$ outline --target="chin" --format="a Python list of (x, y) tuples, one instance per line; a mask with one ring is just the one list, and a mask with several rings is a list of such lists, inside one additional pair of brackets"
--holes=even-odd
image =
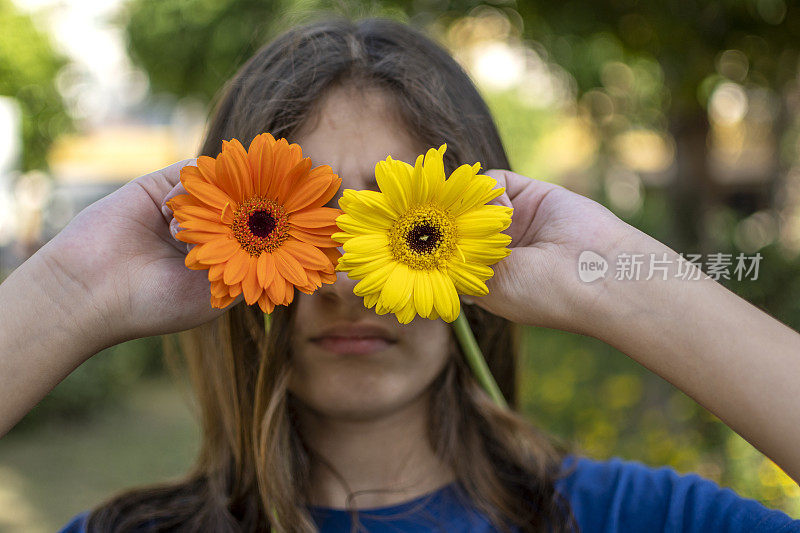
[(367, 420), (385, 417), (402, 410), (419, 399), (425, 390), (425, 382), (421, 382), (408, 375), (393, 375), (389, 373), (371, 372), (363, 368), (361, 372), (349, 372), (344, 369), (338, 369), (316, 379), (292, 379), (289, 388), (294, 397), (305, 407), (322, 417), (354, 420)]

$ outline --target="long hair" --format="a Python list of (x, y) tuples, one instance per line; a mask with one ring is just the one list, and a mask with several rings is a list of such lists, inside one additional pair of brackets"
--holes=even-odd
[[(144, 525), (163, 531), (316, 531), (306, 506), (312, 453), (296, 428), (292, 395), (288, 391), (295, 304), (274, 309), (269, 335), (264, 333), (261, 310), (241, 302), (212, 322), (176, 335), (197, 396), (202, 428), (202, 448), (192, 470), (180, 481), (126, 491), (99, 506), (90, 516), (89, 531), (129, 531)], [(466, 73), (442, 47), (414, 28), (387, 19), (371, 18), (354, 21), (344, 18), (331, 18), (295, 27), (260, 49), (227, 84), (208, 128), (202, 152), (215, 157), (223, 141), (235, 137), (246, 144), (263, 130), (289, 140), (314, 117), (316, 106), (327, 91), (341, 84), (383, 89), (414, 138), (434, 148), (446, 141), (445, 169), (448, 173), (464, 162), (480, 161), (485, 168), (509, 168), (509, 162), (490, 111)], [(497, 407), (475, 380), (454, 337), (448, 362), (432, 384), (429, 436), (433, 451), (454, 470), (459, 493), (486, 515), (498, 529), (516, 528), (525, 532), (578, 530), (567, 500), (555, 488), (567, 450), (564, 444), (541, 432), (513, 410), (516, 403), (516, 355), (519, 336), (516, 325), (470, 304), (463, 308), (491, 370), (512, 409)]]

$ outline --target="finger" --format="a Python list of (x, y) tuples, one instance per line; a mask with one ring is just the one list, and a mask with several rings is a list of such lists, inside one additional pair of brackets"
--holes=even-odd
[(148, 193), (156, 206), (161, 206), (164, 198), (180, 181), (180, 177), (181, 169), (187, 166), (196, 164), (196, 159), (187, 159), (175, 163), (166, 167), (148, 174), (141, 176), (134, 181), (145, 189)]
[(561, 186), (525, 176), (503, 169), (490, 169), (483, 173), (497, 180), (499, 185), (505, 187), (505, 192), (512, 204), (519, 195), (524, 194), (526, 201), (534, 200), (536, 206), (545, 195), (554, 189)]

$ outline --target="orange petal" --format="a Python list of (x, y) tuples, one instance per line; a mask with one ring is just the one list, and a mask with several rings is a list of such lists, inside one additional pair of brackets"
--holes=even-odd
[(228, 285), (240, 283), (245, 276), (249, 265), (249, 254), (240, 248), (234, 254), (227, 262), (223, 276), (223, 281)]
[(221, 281), (215, 281), (211, 283), (210, 287), (212, 296), (219, 298), (223, 297), (223, 296), (227, 297), (229, 292), (228, 287), (224, 282), (220, 280)]
[(178, 213), (188, 208), (192, 208), (192, 210), (196, 210), (198, 208), (205, 212), (217, 214), (221, 211), (220, 210), (212, 206), (206, 204), (193, 196), (189, 194), (179, 194), (167, 201), (166, 204), (174, 213)]
[(262, 296), (259, 298), (258, 302), (259, 306), (263, 312), (268, 314), (272, 312), (274, 308), (275, 304), (269, 299), (267, 292), (263, 292)]
[(236, 283), (230, 286), (229, 287), (229, 296), (233, 298), (237, 297), (241, 292), (242, 294), (242, 288), (241, 283)]
[(253, 195), (253, 189), (250, 168), (247, 158), (247, 153), (243, 146), (237, 139), (233, 138), (228, 142), (223, 141), (223, 151), (226, 156), (224, 161), (227, 171), (229, 179), (236, 184), (237, 189), (241, 194), (240, 198), (244, 199)]
[(277, 192), (281, 187), (286, 175), (294, 165), (289, 158), (289, 148), (287, 140), (282, 138), (277, 140), (272, 149), (272, 166), (269, 173), (271, 178), (268, 184), (268, 189), (267, 196), (271, 198), (276, 198)]
[(344, 212), (339, 209), (326, 207), (318, 207), (314, 208), (307, 208), (289, 215), (289, 221), (297, 226), (310, 227), (318, 227), (336, 225), (335, 219)]
[(305, 267), (317, 268), (318, 269), (329, 267), (331, 263), (327, 256), (316, 247), (300, 241), (292, 239), (287, 239), (280, 248), (290, 253), (299, 263)]
[[(228, 150), (225, 150), (216, 157), (215, 167), (216, 183), (219, 188), (226, 192), (229, 197), (234, 200), (240, 201), (244, 200), (237, 177), (229, 171), (229, 165), (226, 160), (230, 157)], [(225, 141), (223, 141), (223, 149), (225, 146)]]
[(275, 274), (275, 268), (274, 259), (272, 253), (266, 252), (262, 252), (257, 261), (257, 277), (261, 287), (265, 289), (270, 285)]
[(251, 257), (248, 263), (248, 271), (244, 279), (241, 284), (245, 300), (248, 306), (255, 303), (261, 295), (262, 289), (257, 278), (257, 260)]
[(230, 234), (230, 228), (217, 222), (213, 222), (204, 219), (190, 218), (180, 222), (180, 227), (187, 230), (195, 230), (210, 233)]
[(276, 305), (281, 303), (284, 299), (286, 290), (288, 283), (285, 279), (278, 275), (274, 277), (272, 282), (268, 288), (267, 291), (271, 300), (276, 303)]
[(294, 290), (294, 286), (290, 285), (287, 285), (287, 287), (284, 299), (282, 303), (283, 305), (287, 305), (288, 306), (293, 300), (295, 292)]
[(213, 241), (203, 244), (198, 254), (198, 260), (208, 264), (214, 264), (221, 263), (229, 259), (239, 250), (241, 250), (241, 246), (235, 239), (227, 238), (219, 238)]
[(212, 281), (221, 280), (224, 272), (225, 264), (224, 262), (222, 263), (214, 264), (208, 267), (209, 269), (209, 280)]
[(337, 246), (333, 248), (322, 248), (321, 250), (328, 258), (335, 266), (337, 264), (339, 259), (342, 255)]
[(215, 168), (216, 162), (214, 158), (208, 156), (202, 155), (197, 158), (197, 167), (205, 181), (213, 184), (216, 182), (215, 177)]
[(307, 268), (306, 273), (310, 286), (312, 284), (314, 289), (319, 288), (322, 284), (320, 274), (315, 270), (308, 270)]
[(230, 203), (226, 203), (222, 210), (222, 214), (218, 218), (219, 222), (223, 224), (229, 225), (234, 222), (234, 213), (237, 208)]
[(300, 182), (302, 177), (306, 175), (310, 169), (312, 163), (310, 158), (305, 158), (300, 161), (286, 174), (276, 192), (276, 201), (281, 204), (286, 203), (287, 199), (291, 196), (291, 192), (296, 188), (296, 184)]
[(255, 195), (263, 195), (262, 182), (261, 159), (262, 159), (265, 147), (265, 135), (262, 133), (253, 138), (249, 146), (247, 152), (247, 158), (253, 185), (253, 191)]
[(224, 296), (220, 298), (217, 298), (213, 296), (211, 298), (211, 306), (214, 308), (218, 308), (222, 309), (230, 305), (230, 304), (236, 299), (228, 296)]
[(320, 194), (321, 195), (309, 204), (311, 206), (322, 206), (329, 202), (335, 195), (341, 186), (342, 179), (338, 175), (334, 174), (334, 177), (328, 187)]
[(219, 212), (215, 209), (205, 207), (201, 207), (193, 205), (185, 205), (177, 208), (178, 209), (173, 209), (173, 216), (180, 222), (193, 218), (198, 218), (214, 222), (220, 222), (220, 217)]
[[(316, 227), (305, 227), (297, 225), (290, 224), (290, 228), (295, 228), (310, 234), (325, 236), (332, 236), (335, 232), (341, 231), (336, 225)], [(339, 246), (342, 244), (338, 244)]]
[(211, 206), (221, 210), (224, 206), (226, 202), (233, 202), (227, 193), (216, 186), (208, 183), (198, 178), (186, 177), (182, 175), (180, 180), (188, 192), (196, 197), (203, 202)]
[(320, 204), (316, 200), (329, 189), (336, 175), (328, 173), (320, 175), (316, 177), (308, 176), (299, 183), (298, 183), (290, 196), (285, 202), (284, 207), (287, 213), (291, 213), (306, 208), (313, 204)]
[(204, 231), (188, 230), (180, 230), (175, 235), (176, 239), (189, 244), (202, 244), (215, 241), (224, 235), (220, 233), (213, 233)]
[(269, 137), (264, 137), (264, 144), (259, 162), (258, 185), (260, 188), (260, 195), (269, 195), (269, 191), (273, 188), (271, 184), (275, 180), (274, 169), (274, 154), (273, 150), (275, 143), (274, 139), (270, 134)]
[(336, 247), (341, 244), (331, 239), (329, 235), (326, 236), (313, 234), (297, 228), (290, 227), (289, 234), (299, 240), (318, 247)]
[(289, 282), (295, 285), (305, 285), (308, 281), (302, 266), (291, 253), (283, 249), (283, 245), (274, 251), (273, 255), (278, 273)]
[(188, 253), (185, 258), (185, 266), (193, 270), (199, 270), (208, 269), (209, 267), (200, 263), (197, 258), (197, 255), (199, 246), (194, 246)]
[(323, 283), (328, 284), (336, 283), (337, 277), (336, 273), (332, 273), (320, 272), (320, 276)]

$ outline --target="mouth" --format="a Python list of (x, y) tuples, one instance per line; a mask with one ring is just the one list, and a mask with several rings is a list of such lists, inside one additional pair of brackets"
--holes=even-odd
[(335, 325), (326, 329), (319, 335), (310, 339), (310, 342), (327, 351), (338, 354), (368, 354), (384, 350), (397, 343), (396, 338), (383, 328), (379, 326), (367, 324), (356, 324), (350, 323)]

